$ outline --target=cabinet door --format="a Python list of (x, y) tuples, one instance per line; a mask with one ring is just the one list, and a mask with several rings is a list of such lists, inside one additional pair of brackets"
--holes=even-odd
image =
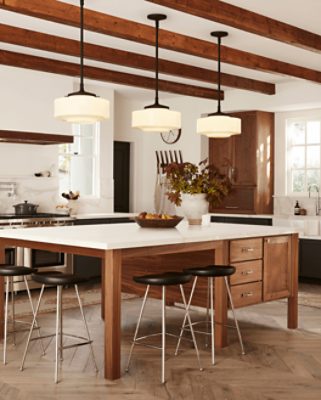
[(312, 239), (300, 239), (299, 264), (299, 276), (301, 277), (308, 278), (321, 279), (321, 241)]
[(249, 214), (254, 213), (255, 204), (254, 200), (255, 192), (255, 188), (251, 187), (232, 187), (231, 191), (227, 197), (223, 199), (222, 203), (219, 205), (217, 209), (223, 210), (231, 212), (237, 212), (241, 211), (245, 213), (245, 212)]
[(233, 184), (240, 185), (255, 185), (256, 183), (257, 164), (256, 159), (257, 135), (257, 121), (256, 112), (243, 112), (232, 114), (236, 117), (241, 118), (242, 128), (241, 127), (242, 133), (232, 137), (233, 143), (232, 147), (233, 149), (232, 159), (233, 175)]
[(209, 139), (209, 163), (217, 167), (220, 173), (228, 176), (232, 181), (232, 176), (233, 172), (232, 167), (232, 138), (228, 138), (226, 139)]
[(291, 271), (291, 236), (279, 236), (277, 237), (264, 238), (264, 250), (263, 297), (264, 301), (287, 297), (290, 295)]

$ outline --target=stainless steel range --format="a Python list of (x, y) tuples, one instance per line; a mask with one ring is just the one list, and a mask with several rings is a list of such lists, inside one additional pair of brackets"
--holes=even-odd
[[(47, 270), (59, 271), (67, 273), (73, 273), (73, 257), (69, 254), (45, 251), (18, 247), (6, 249), (6, 263), (14, 265), (23, 265), (32, 268)], [(60, 214), (44, 213), (36, 213), (38, 214), (30, 215), (0, 214), (0, 229), (11, 229), (35, 227), (39, 228), (44, 227), (73, 225), (74, 218)], [(14, 291), (25, 290), (25, 286), (18, 276), (14, 281)], [(30, 288), (35, 288), (40, 286), (36, 283), (32, 281), (29, 284)]]

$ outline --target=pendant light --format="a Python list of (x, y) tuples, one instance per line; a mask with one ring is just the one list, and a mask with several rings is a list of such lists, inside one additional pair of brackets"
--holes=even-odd
[(109, 119), (110, 114), (109, 107), (109, 101), (99, 97), (92, 93), (86, 92), (84, 88), (84, 0), (80, 0), (80, 86), (79, 91), (71, 93), (64, 97), (55, 99), (54, 106), (54, 114), (55, 118), (71, 123), (87, 124), (91, 124), (105, 119)]
[(241, 133), (241, 119), (239, 118), (233, 117), (226, 114), (221, 111), (221, 101), (220, 97), (221, 83), (221, 39), (229, 34), (223, 31), (216, 31), (211, 33), (211, 36), (218, 38), (218, 95), (219, 93), (217, 112), (210, 114), (206, 117), (200, 118), (197, 121), (197, 133), (207, 136), (211, 138), (224, 138), (229, 137), (233, 135), (237, 135)]
[(181, 128), (181, 114), (175, 111), (171, 111), (168, 106), (159, 104), (159, 81), (158, 77), (159, 73), (159, 64), (158, 55), (159, 45), (158, 41), (159, 35), (159, 21), (167, 19), (166, 15), (160, 14), (151, 14), (146, 18), (155, 21), (156, 31), (156, 44), (155, 48), (156, 52), (155, 63), (155, 100), (154, 104), (147, 106), (142, 110), (134, 111), (132, 114), (132, 127), (137, 128), (145, 132), (168, 132), (172, 130)]

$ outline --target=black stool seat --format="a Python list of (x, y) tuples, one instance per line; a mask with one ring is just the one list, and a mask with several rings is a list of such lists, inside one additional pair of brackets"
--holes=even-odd
[(72, 284), (77, 284), (85, 282), (89, 281), (87, 280), (89, 279), (81, 277), (71, 274), (67, 274), (51, 272), (46, 272), (48, 273), (36, 273), (32, 274), (32, 279), (37, 282), (39, 283), (58, 286)]
[(6, 264), (0, 264), (0, 276), (22, 276), (29, 275), (37, 271), (35, 269), (23, 266), (18, 266)]
[(176, 272), (165, 272), (167, 273), (132, 277), (134, 278), (132, 279), (137, 283), (148, 285), (164, 286), (185, 284), (191, 281), (192, 275), (188, 273)]
[(197, 267), (186, 269), (183, 271), (194, 276), (205, 277), (222, 277), (229, 276), (234, 274), (236, 270), (235, 267), (226, 265), (208, 265), (210, 266), (202, 267)]

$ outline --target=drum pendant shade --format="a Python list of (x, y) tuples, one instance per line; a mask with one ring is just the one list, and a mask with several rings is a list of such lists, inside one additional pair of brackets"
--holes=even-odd
[(88, 124), (95, 123), (110, 118), (110, 105), (108, 100), (98, 97), (94, 94), (85, 91), (84, 86), (84, 0), (80, 0), (80, 88), (78, 92), (71, 93), (64, 97), (55, 99), (54, 104), (54, 117), (60, 120), (71, 123)]

